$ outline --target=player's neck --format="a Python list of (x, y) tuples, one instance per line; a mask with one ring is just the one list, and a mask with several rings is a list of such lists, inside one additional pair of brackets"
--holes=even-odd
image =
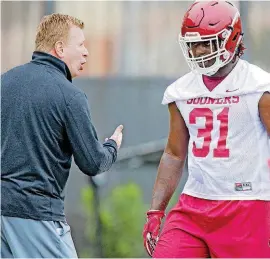
[(237, 63), (238, 63), (239, 59), (237, 56), (236, 58), (235, 58), (229, 63), (223, 67), (219, 69), (217, 73), (210, 77), (211, 78), (224, 78), (233, 70)]
[(202, 75), (203, 81), (206, 87), (210, 92), (214, 90), (227, 76), (233, 69), (236, 65), (239, 59), (237, 56), (233, 61), (228, 64), (220, 69), (219, 70), (217, 73), (212, 76), (211, 76)]

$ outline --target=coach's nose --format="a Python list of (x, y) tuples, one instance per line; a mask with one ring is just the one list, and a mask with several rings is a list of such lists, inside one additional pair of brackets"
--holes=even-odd
[(89, 53), (86, 47), (84, 47), (83, 57), (84, 56), (86, 59), (89, 55)]

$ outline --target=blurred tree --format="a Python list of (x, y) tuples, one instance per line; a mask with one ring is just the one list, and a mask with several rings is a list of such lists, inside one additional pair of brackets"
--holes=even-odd
[[(118, 257), (118, 258), (127, 257), (145, 257), (142, 238), (142, 227), (145, 221), (145, 212), (147, 208), (143, 202), (142, 192), (136, 184), (131, 183), (129, 184), (115, 187), (110, 195), (101, 201), (100, 214), (102, 226), (102, 248), (103, 256), (107, 258)], [(96, 229), (94, 207), (93, 208), (94, 201), (93, 190), (87, 187), (82, 190), (82, 199), (87, 218), (85, 232), (87, 238), (91, 244), (95, 244), (95, 237)], [(83, 252), (83, 256), (90, 257), (95, 257), (96, 255), (94, 247), (91, 249), (87, 249), (88, 251)]]
[[(148, 257), (143, 246), (142, 231), (146, 219), (145, 214), (149, 207), (149, 205), (144, 204), (142, 191), (136, 183), (130, 183), (125, 185), (120, 185), (114, 188), (110, 195), (101, 200), (100, 209), (100, 214), (102, 229), (102, 253), (105, 258), (129, 258)], [(83, 188), (81, 194), (83, 206), (85, 212), (86, 220), (85, 235), (91, 247), (84, 249), (81, 254), (82, 257), (97, 257), (96, 230), (94, 198), (94, 191), (89, 187)], [(177, 201), (177, 195), (175, 194), (172, 198), (168, 207), (169, 210)]]

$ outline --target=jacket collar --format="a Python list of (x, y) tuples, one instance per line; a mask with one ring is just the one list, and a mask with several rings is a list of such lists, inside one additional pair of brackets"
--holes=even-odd
[(31, 62), (47, 65), (53, 67), (57, 69), (62, 73), (63, 73), (66, 78), (71, 82), (72, 82), (72, 79), (70, 71), (67, 65), (61, 60), (47, 53), (38, 51), (34, 51), (32, 56), (32, 60)]

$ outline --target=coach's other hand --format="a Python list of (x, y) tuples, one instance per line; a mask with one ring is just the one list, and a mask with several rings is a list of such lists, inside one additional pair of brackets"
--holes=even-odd
[[(123, 134), (122, 132), (123, 130), (123, 125), (119, 125), (115, 130), (113, 134), (109, 139), (115, 140), (114, 141), (116, 142), (118, 149), (119, 150), (121, 146)], [(107, 137), (105, 140), (106, 142), (108, 139)]]
[(144, 246), (149, 255), (152, 256), (153, 253), (158, 239), (160, 228), (162, 221), (162, 220), (165, 215), (166, 214), (162, 211), (156, 210), (149, 210), (147, 213), (147, 221), (145, 225), (144, 224), (143, 236), (144, 242)]

